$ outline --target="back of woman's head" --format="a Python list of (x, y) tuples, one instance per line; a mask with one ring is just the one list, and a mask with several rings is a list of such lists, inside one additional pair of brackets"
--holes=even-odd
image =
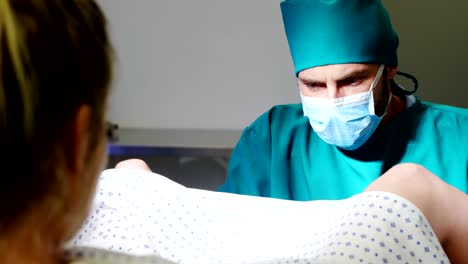
[(105, 105), (111, 74), (111, 49), (107, 34), (105, 19), (100, 9), (93, 0), (0, 0), (0, 186), (0, 232), (9, 227), (37, 201), (43, 200), (45, 196), (53, 194), (64, 180), (56, 170), (66, 155), (71, 124), (80, 106), (87, 105), (92, 109), (92, 124), (89, 128), (92, 137), (91, 142), (99, 140), (103, 130)]

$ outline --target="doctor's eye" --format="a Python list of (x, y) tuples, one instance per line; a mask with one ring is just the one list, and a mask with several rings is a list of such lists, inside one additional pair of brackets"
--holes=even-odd
[(312, 90), (317, 90), (321, 89), (326, 88), (326, 84), (318, 82), (304, 82), (304, 85), (308, 88)]
[(357, 86), (362, 84), (364, 79), (363, 77), (349, 77), (351, 78), (347, 78), (341, 81), (340, 82), (339, 86), (343, 87), (350, 86)]
[(362, 79), (357, 79), (359, 78), (355, 79), (352, 79), (350, 82), (351, 85), (359, 85), (362, 81)]

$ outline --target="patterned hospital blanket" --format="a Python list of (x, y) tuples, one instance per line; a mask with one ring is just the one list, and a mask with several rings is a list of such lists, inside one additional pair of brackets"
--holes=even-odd
[(135, 255), (149, 255), (158, 256), (179, 263), (434, 263), (443, 264), (449, 261), (427, 220), (418, 208), (407, 200), (394, 194), (383, 192), (366, 192), (344, 200), (300, 202), (245, 196), (187, 188), (157, 174), (130, 170), (107, 170), (101, 175), (92, 211), (79, 233), (70, 243), (70, 247), (84, 246), (105, 249)]

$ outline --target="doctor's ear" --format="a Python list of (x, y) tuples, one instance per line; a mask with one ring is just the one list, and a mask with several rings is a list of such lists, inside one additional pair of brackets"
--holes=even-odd
[(397, 70), (397, 66), (388, 66), (386, 67), (387, 75), (387, 79), (389, 80), (394, 78), (396, 74), (398, 69)]

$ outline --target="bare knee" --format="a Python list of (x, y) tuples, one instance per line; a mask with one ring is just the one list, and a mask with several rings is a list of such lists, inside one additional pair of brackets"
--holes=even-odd
[[(401, 180), (409, 180), (411, 179), (415, 181), (420, 181), (420, 183), (431, 180), (432, 177), (435, 177), (432, 173), (423, 166), (415, 163), (402, 163), (394, 166), (386, 172), (383, 176), (396, 177), (401, 177)], [(428, 183), (430, 182), (425, 182)]]
[(115, 167), (115, 168), (120, 169), (130, 169), (147, 171), (151, 171), (151, 170), (147, 164), (147, 163), (140, 159), (129, 159), (119, 162)]
[(466, 239), (468, 235), (468, 227), (466, 223), (468, 222), (468, 197), (464, 193), (442, 181), (441, 179), (420, 165), (412, 164), (402, 164), (394, 167), (387, 172), (369, 186), (367, 191), (377, 190), (391, 192), (401, 196), (409, 200), (419, 208), (427, 218), (448, 255), (453, 263), (462, 263), (467, 259), (468, 255), (464, 249), (468, 248), (468, 243)]
[(444, 241), (448, 231), (446, 222), (450, 220), (450, 206), (448, 198), (449, 197), (449, 186), (428, 170), (422, 166), (416, 164), (407, 163), (394, 166), (368, 187), (365, 191), (384, 191), (396, 194), (410, 201), (419, 208), (430, 222), (440, 241)]
[(435, 185), (439, 184), (440, 179), (424, 167), (420, 165), (412, 163), (405, 163), (396, 165), (390, 169), (367, 187), (366, 191), (377, 190), (401, 193), (404, 194), (418, 192), (420, 195), (429, 194)]
[(390, 169), (371, 184), (369, 186), (365, 191), (384, 191), (394, 193), (403, 197), (415, 203), (423, 212), (428, 211), (432, 203), (433, 196), (443, 183), (439, 178), (421, 165), (410, 163), (403, 163), (395, 166)]

